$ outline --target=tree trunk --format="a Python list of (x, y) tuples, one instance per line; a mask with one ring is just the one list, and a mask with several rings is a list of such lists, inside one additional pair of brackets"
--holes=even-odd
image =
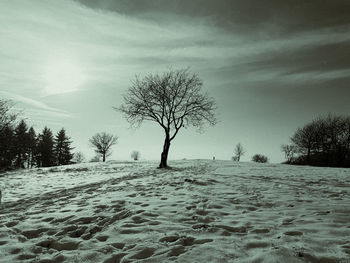
[(169, 134), (166, 134), (166, 136), (163, 147), (163, 152), (161, 154), (161, 161), (159, 167), (160, 168), (167, 168), (168, 166), (167, 167), (167, 162), (168, 154), (170, 146), (170, 138)]
[(106, 154), (104, 152), (103, 154), (103, 162), (105, 162), (106, 158)]

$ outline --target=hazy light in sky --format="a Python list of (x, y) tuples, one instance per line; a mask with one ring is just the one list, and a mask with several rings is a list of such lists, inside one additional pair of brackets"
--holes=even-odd
[(85, 77), (81, 69), (78, 64), (74, 61), (70, 59), (58, 59), (49, 63), (48, 64), (44, 76), (46, 83), (45, 89), (45, 93), (49, 95), (74, 91), (78, 89), (85, 81)]

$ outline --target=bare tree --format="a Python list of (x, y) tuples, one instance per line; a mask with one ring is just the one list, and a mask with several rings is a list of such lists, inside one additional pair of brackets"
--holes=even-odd
[(297, 130), (291, 138), (292, 143), (297, 147), (298, 151), (304, 154), (306, 154), (307, 158), (307, 163), (310, 163), (311, 151), (313, 150), (315, 142), (315, 138), (316, 130), (314, 123), (310, 123), (301, 128), (298, 128)]
[(17, 113), (13, 113), (12, 111), (13, 103), (10, 102), (12, 101), (1, 99), (0, 100), (0, 132), (9, 126), (14, 123), (18, 115)]
[(106, 133), (107, 132), (102, 132), (94, 135), (89, 141), (91, 146), (95, 148), (96, 149), (94, 149), (97, 154), (102, 156), (103, 163), (107, 159), (105, 158), (111, 155), (111, 146), (115, 145), (118, 141), (118, 137), (114, 135)]
[(139, 160), (140, 156), (140, 152), (138, 151), (133, 151), (131, 154), (131, 158), (136, 161)]
[(242, 155), (243, 156), (245, 153), (246, 152), (241, 143), (239, 143), (235, 146), (234, 153), (235, 154), (234, 158), (235, 156), (234, 160), (239, 162)]
[(201, 93), (203, 84), (197, 74), (191, 74), (188, 69), (181, 70), (170, 70), (161, 75), (155, 74), (150, 74), (143, 78), (136, 77), (131, 86), (124, 97), (124, 102), (121, 107), (115, 109), (122, 112), (130, 124), (138, 126), (144, 121), (152, 121), (158, 123), (164, 130), (165, 136), (159, 168), (166, 168), (167, 164), (168, 154), (171, 142), (176, 136), (181, 128), (193, 126), (200, 130), (206, 122), (212, 125), (216, 124), (215, 110), (216, 108), (214, 100), (205, 93)]
[(73, 161), (77, 163), (81, 163), (85, 161), (85, 157), (83, 153), (79, 151), (77, 152), (75, 152), (74, 155)]
[(296, 154), (297, 150), (296, 146), (291, 144), (290, 145), (284, 144), (280, 146), (282, 147), (281, 148), (282, 152), (286, 155), (285, 156), (287, 163), (291, 163), (293, 159), (295, 154)]

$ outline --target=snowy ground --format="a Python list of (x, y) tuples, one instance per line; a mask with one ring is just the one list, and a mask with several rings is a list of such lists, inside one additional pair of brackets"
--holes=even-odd
[(212, 161), (194, 160), (169, 163), (175, 168), (171, 170), (158, 170), (156, 162), (124, 163), (112, 162), (104, 164), (86, 164), (40, 169), (36, 169), (0, 174), (0, 186), (3, 190), (3, 198), (0, 210), (0, 263), (25, 262), (106, 262), (276, 262), (350, 262), (350, 169), (319, 168), (266, 164), (238, 163), (227, 161)]

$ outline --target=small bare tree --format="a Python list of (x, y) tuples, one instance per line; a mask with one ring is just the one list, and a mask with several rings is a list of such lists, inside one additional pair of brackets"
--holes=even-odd
[(9, 126), (14, 123), (18, 115), (19, 114), (15, 113), (12, 112), (13, 104), (12, 102), (8, 100), (0, 99), (0, 132)]
[(131, 154), (131, 158), (136, 161), (139, 160), (140, 156), (140, 152), (138, 151), (133, 151)]
[(89, 140), (91, 147), (95, 148), (95, 152), (102, 157), (103, 162), (105, 162), (106, 158), (107, 157), (111, 155), (111, 146), (115, 145), (116, 144), (118, 140), (118, 136), (113, 135), (105, 132), (101, 132), (96, 134)]
[(245, 153), (246, 152), (241, 143), (239, 143), (235, 146), (234, 153), (235, 155), (233, 159), (234, 161), (238, 161), (239, 163), (241, 156), (243, 156)]
[(286, 155), (285, 156), (287, 163), (291, 163), (297, 151), (296, 146), (291, 144), (290, 145), (284, 144), (280, 146), (282, 147), (281, 148), (282, 152)]
[(83, 153), (79, 151), (77, 152), (75, 152), (74, 155), (73, 161), (77, 163), (81, 163), (85, 161), (85, 157)]
[(188, 69), (184, 70), (170, 70), (161, 75), (155, 74), (150, 74), (142, 79), (138, 77), (133, 81), (131, 86), (124, 97), (124, 102), (121, 107), (115, 109), (122, 112), (131, 125), (139, 126), (144, 121), (152, 121), (158, 123), (164, 130), (165, 136), (159, 168), (166, 168), (167, 164), (168, 154), (171, 142), (176, 136), (181, 128), (192, 126), (201, 129), (206, 122), (212, 125), (216, 124), (215, 111), (216, 108), (214, 100), (205, 93), (201, 93), (203, 84), (197, 74), (191, 74)]

